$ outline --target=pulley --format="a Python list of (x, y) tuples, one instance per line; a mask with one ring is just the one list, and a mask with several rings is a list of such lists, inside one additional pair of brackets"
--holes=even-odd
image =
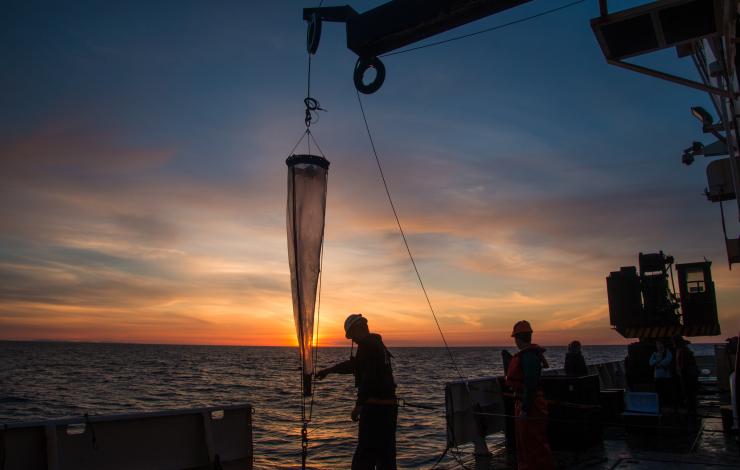
[[(371, 94), (376, 92), (383, 85), (385, 78), (385, 66), (379, 58), (375, 57), (369, 58), (359, 58), (356, 64), (353, 77), (355, 86), (357, 90), (364, 94)], [(375, 78), (369, 83), (364, 83), (365, 73), (370, 69), (375, 69)]]

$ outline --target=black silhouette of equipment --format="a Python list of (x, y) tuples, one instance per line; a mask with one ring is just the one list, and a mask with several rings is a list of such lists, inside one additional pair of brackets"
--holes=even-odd
[[(385, 79), (385, 67), (378, 57), (381, 55), (468, 23), (518, 6), (532, 0), (393, 0), (360, 14), (349, 6), (307, 8), (303, 10), (303, 19), (308, 22), (307, 47), (309, 53), (314, 54), (319, 46), (322, 21), (346, 23), (347, 47), (359, 56), (354, 75), (354, 82), (359, 91), (366, 94), (373, 93), (379, 89)], [(365, 73), (373, 68), (376, 76), (368, 83), (364, 82)]]
[(721, 334), (718, 318), (715, 291), (711, 273), (711, 261), (680, 264), (675, 265), (678, 276), (679, 295), (675, 293), (673, 274), (674, 257), (665, 255), (662, 251), (658, 253), (639, 254), (639, 273), (635, 266), (622, 267), (619, 271), (611, 272), (607, 279), (607, 288), (611, 324), (624, 338), (669, 338), (676, 335), (689, 336), (712, 336)]

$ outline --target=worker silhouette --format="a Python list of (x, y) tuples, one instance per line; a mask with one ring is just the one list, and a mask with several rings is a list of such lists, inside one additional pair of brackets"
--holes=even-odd
[(678, 334), (673, 339), (673, 343), (676, 353), (675, 368), (680, 384), (682, 392), (682, 398), (689, 414), (696, 415), (697, 399), (699, 384), (698, 380), (699, 376), (699, 371), (694, 353), (687, 345), (691, 343)]
[(511, 335), (514, 339), (519, 351), (511, 358), (506, 377), (506, 384), (513, 389), (515, 396), (515, 423), (517, 466), (518, 470), (550, 470), (554, 468), (550, 449), (547, 438), (547, 404), (539, 384), (542, 367), (547, 369), (548, 365), (544, 355), (544, 349), (531, 342), (533, 331), (528, 321), (522, 320), (515, 324)]
[(670, 404), (676, 407), (674, 399), (674, 394), (672, 377), (673, 361), (673, 356), (670, 350), (666, 346), (663, 340), (655, 340), (656, 350), (651, 356), (648, 363), (654, 368), (654, 376), (655, 388), (659, 398), (659, 402), (661, 409)]
[(358, 442), (352, 461), (352, 470), (396, 470), (396, 433), (398, 408), (391, 362), (392, 356), (384, 344), (380, 335), (369, 332), (367, 320), (360, 314), (350, 314), (344, 322), (345, 336), (358, 345), (356, 355), (345, 361), (316, 373), (316, 379), (321, 380), (331, 373), (346, 374), (354, 373), (357, 390), (357, 401), (351, 413), (351, 420), (359, 421)]
[(568, 350), (565, 357), (564, 366), (565, 371), (568, 376), (582, 377), (588, 374), (588, 370), (582, 353), (580, 341), (574, 340), (568, 346)]

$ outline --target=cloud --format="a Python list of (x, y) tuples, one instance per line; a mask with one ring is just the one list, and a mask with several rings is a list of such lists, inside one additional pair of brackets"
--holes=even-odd
[(30, 178), (36, 180), (46, 177), (63, 178), (83, 178), (87, 176), (97, 176), (116, 175), (154, 169), (160, 167), (172, 158), (175, 150), (168, 148), (149, 148), (128, 144), (117, 132), (103, 131), (96, 126), (64, 121), (47, 124), (28, 133), (0, 136), (0, 174), (6, 175), (4, 179)]
[[(6, 338), (65, 338), (133, 341), (250, 344), (288, 344), (294, 341), (284, 226), (285, 172), (282, 156), (288, 120), (266, 114), (260, 116), (261, 125), (248, 126), (231, 142), (238, 151), (211, 164), (228, 165), (229, 171), (198, 172), (209, 165), (190, 161), (205, 158), (190, 146), (137, 143), (123, 132), (88, 125), (52, 124), (26, 134), (0, 138), (0, 196), (0, 325)], [(713, 220), (691, 187), (667, 181), (646, 186), (638, 181), (626, 183), (608, 172), (549, 149), (545, 138), (510, 127), (495, 129), (461, 125), (452, 127), (453, 138), (420, 144), (400, 140), (383, 154), (384, 167), (407, 238), (442, 328), (453, 345), (508, 343), (511, 323), (524, 317), (533, 320), (544, 343), (556, 343), (577, 334), (592, 341), (622, 342), (609, 328), (604, 277), (621, 266), (635, 264), (637, 252), (663, 249), (683, 261), (722, 256), (722, 246), (704, 232)], [(391, 344), (437, 344), (438, 333), (409, 261), (368, 149), (357, 144), (367, 136), (349, 131), (332, 139), (329, 198), (322, 292), (322, 336), (326, 344), (344, 344), (341, 323), (348, 312), (362, 311)], [(715, 268), (723, 322), (736, 320), (738, 288), (730, 273)], [(418, 124), (437, 130), (431, 118)], [(515, 151), (521, 141), (529, 144), (525, 150)]]

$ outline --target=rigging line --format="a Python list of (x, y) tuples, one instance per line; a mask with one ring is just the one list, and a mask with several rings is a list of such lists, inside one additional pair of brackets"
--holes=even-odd
[(303, 132), (301, 136), (294, 146), (290, 153), (287, 155), (289, 156), (293, 155), (295, 151), (300, 144), (308, 133), (308, 128), (307, 130)]
[(380, 55), (381, 58), (405, 53), (427, 48), (433, 47), (460, 40), (490, 32), (521, 23), (563, 10), (582, 3), (584, 3), (588, 0), (577, 0), (567, 4), (526, 17), (474, 32), (442, 40), (419, 46), (388, 53)]
[[(316, 313), (317, 321), (316, 327), (315, 344), (313, 349), (314, 353), (312, 376), (315, 376), (318, 360), (319, 335), (320, 317), (321, 298), (322, 286), (323, 268), (324, 242), (322, 237), (320, 252), (319, 269), (318, 292), (317, 298), (318, 302)], [(312, 381), (312, 387), (313, 387), (309, 410), (309, 416), (308, 421), (312, 420), (313, 407), (318, 383), (317, 381)], [(326, 186), (325, 188), (325, 196), (326, 194)]]
[[(305, 387), (304, 383), (305, 377), (305, 354), (302, 329), (298, 327), (301, 357), (301, 376), (300, 380), (301, 386), (301, 408), (302, 430), (301, 434), (302, 438), (301, 442), (302, 452), (302, 463), (301, 468), (305, 469), (306, 465), (308, 442), (306, 412), (306, 399), (304, 391)], [(295, 169), (291, 166), (290, 173), (292, 180), (292, 226), (294, 227), (293, 234), (293, 251), (294, 255), (298, 260), (297, 230), (295, 230), (296, 210), (295, 175)], [(299, 270), (296, 270), (296, 295), (299, 308), (303, 305), (301, 301), (301, 287), (299, 274)]]
[(372, 149), (379, 171), (384, 188), (393, 213), (405, 247), (428, 305), (451, 361), (461, 381), (467, 382), (460, 370), (449, 347), (433, 307), (410, 248), (407, 238), (403, 229), (388, 186), (369, 126), (360, 95), (358, 90), (355, 90), (362, 115)]
[[(301, 408), (301, 412), (303, 424), (301, 433), (302, 447), (302, 461), (301, 468), (305, 470), (308, 451), (308, 424), (312, 419), (315, 391), (315, 387), (312, 393), (309, 408), (308, 421), (306, 418), (306, 398), (304, 392), (305, 371), (303, 364), (305, 358), (303, 348), (301, 348), (302, 359), (301, 362), (302, 375), (301, 380), (301, 391), (302, 397)], [(311, 155), (311, 141), (313, 138), (310, 131), (311, 117), (311, 101), (314, 101), (318, 110), (318, 103), (311, 98), (311, 75), (312, 54), (308, 51), (307, 90), (306, 97), (304, 101), (306, 107), (305, 120), (306, 130), (293, 150), (298, 146), (303, 138), (308, 134), (307, 144), (308, 154)], [(319, 288), (318, 297), (319, 303), (318, 307), (319, 319), (320, 319), (321, 267), (323, 256), (323, 241), (322, 239), (319, 269)], [(315, 374), (318, 357), (318, 332), (317, 330), (316, 341), (316, 348), (314, 351), (313, 369), (311, 372), (312, 378)], [(293, 194), (293, 201), (294, 221), (295, 219), (295, 191)], [(320, 0), (318, 7), (319, 9), (325, 0)], [(295, 231), (294, 233), (294, 243), (295, 241)], [(300, 294), (300, 285), (298, 288)], [(297, 256), (297, 248), (295, 252)]]
[[(313, 141), (322, 157), (326, 158), (318, 143), (313, 134), (314, 133), (308, 132), (309, 136), (310, 139), (313, 140)], [(322, 254), (323, 256), (323, 251)]]

